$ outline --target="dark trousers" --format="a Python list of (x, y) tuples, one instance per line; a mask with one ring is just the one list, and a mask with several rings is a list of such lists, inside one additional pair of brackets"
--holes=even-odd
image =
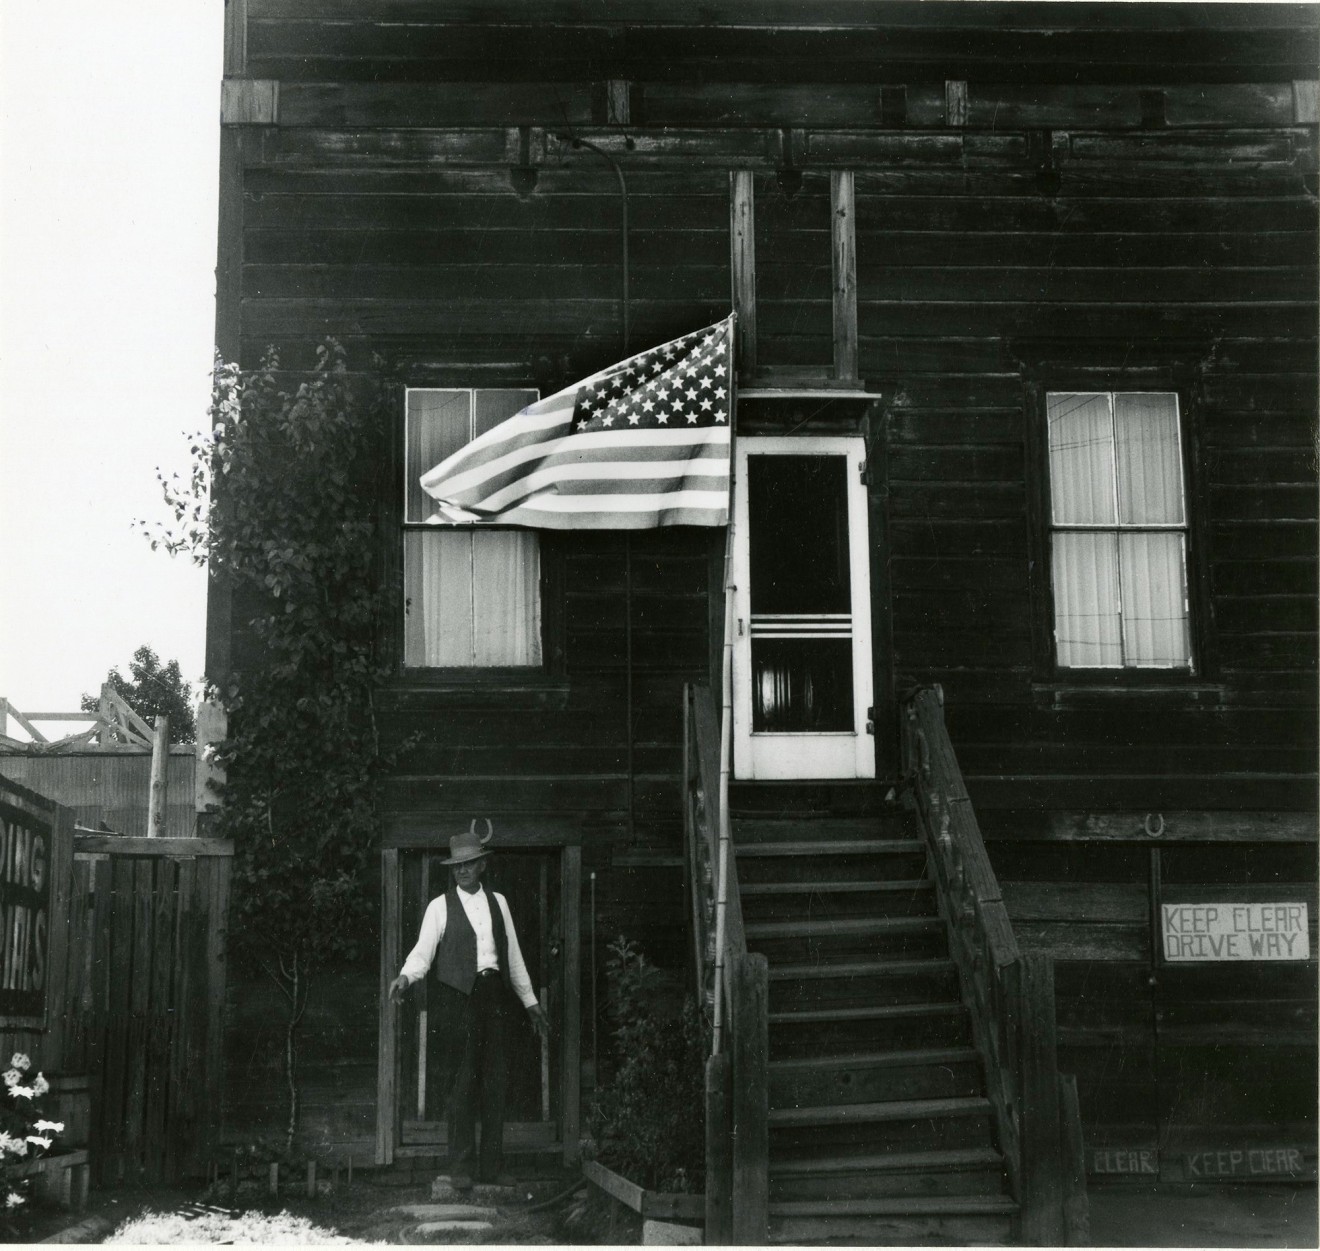
[[(505, 1041), (507, 991), (498, 974), (479, 975), (469, 997), (443, 986), (442, 1005), (452, 1010), (438, 1021), (441, 1031), (454, 1031), (450, 1036), (456, 1046), (456, 1068), (448, 1107), (450, 1174), (492, 1181), (503, 1168), (503, 1126), (507, 1071), (507, 1059)], [(475, 1126), (479, 1109), (481, 1122), (480, 1158), (476, 1158)]]

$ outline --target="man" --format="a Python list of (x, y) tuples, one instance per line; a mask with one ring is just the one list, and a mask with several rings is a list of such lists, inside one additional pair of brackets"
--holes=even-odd
[(490, 854), (485, 845), (494, 830), (479, 838), (474, 819), (469, 830), (449, 839), (451, 881), (446, 893), (431, 900), (424, 915), (418, 940), (388, 991), (392, 1003), (400, 1003), (407, 988), (434, 967), (437, 999), (435, 1014), (443, 1048), (458, 1060), (448, 1108), (451, 1183), (456, 1190), (469, 1191), (473, 1185), (476, 1117), (480, 1106), (482, 1130), (477, 1176), (483, 1183), (513, 1184), (502, 1168), (503, 1120), (507, 1062), (505, 1043), (506, 1007), (512, 994), (523, 1004), (540, 1039), (548, 1038), (548, 1025), (528, 975), (508, 905), (502, 894), (485, 891), (480, 884)]

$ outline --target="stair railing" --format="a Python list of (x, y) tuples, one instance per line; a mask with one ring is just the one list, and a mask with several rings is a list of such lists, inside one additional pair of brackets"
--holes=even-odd
[(706, 1244), (711, 1245), (762, 1245), (768, 1240), (768, 968), (765, 956), (747, 952), (735, 855), (727, 848), (722, 935), (717, 916), (721, 855), (720, 766), (721, 750), (719, 720), (713, 695), (707, 686), (684, 685), (684, 838), (697, 995), (709, 1019), (722, 1012), (719, 1050), (709, 1057), (706, 1069)]
[(902, 719), (903, 769), (910, 782), (933, 865), (952, 954), (970, 1013), (974, 1041), (986, 1061), (988, 1091), (1011, 1193), (1019, 1205), (1018, 1236), (1028, 1245), (1069, 1245), (1082, 1238), (1086, 1223), (1086, 1203), (1075, 1082), (1058, 1073), (1053, 966), (1051, 957), (1020, 952), (944, 721), (942, 691), (937, 687), (918, 689), (905, 704)]

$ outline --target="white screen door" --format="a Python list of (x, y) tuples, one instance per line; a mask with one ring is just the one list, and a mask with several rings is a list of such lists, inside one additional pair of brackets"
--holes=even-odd
[(872, 695), (869, 563), (866, 489), (861, 480), (864, 452), (863, 439), (843, 437), (795, 438), (747, 438), (737, 441), (734, 564), (734, 774), (741, 779), (849, 779), (875, 776), (874, 738), (865, 729)]

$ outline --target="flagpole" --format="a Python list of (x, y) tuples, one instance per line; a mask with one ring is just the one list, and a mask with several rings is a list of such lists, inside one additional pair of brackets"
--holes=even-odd
[(720, 1054), (722, 1041), (724, 990), (723, 984), (729, 865), (731, 850), (728, 791), (731, 771), (732, 741), (732, 671), (734, 603), (733, 562), (735, 523), (736, 437), (737, 392), (736, 368), (730, 371), (730, 449), (728, 518), (724, 564), (724, 596), (725, 606), (721, 674), (721, 729), (718, 798), (719, 826), (713, 1021), (712, 1055)]

